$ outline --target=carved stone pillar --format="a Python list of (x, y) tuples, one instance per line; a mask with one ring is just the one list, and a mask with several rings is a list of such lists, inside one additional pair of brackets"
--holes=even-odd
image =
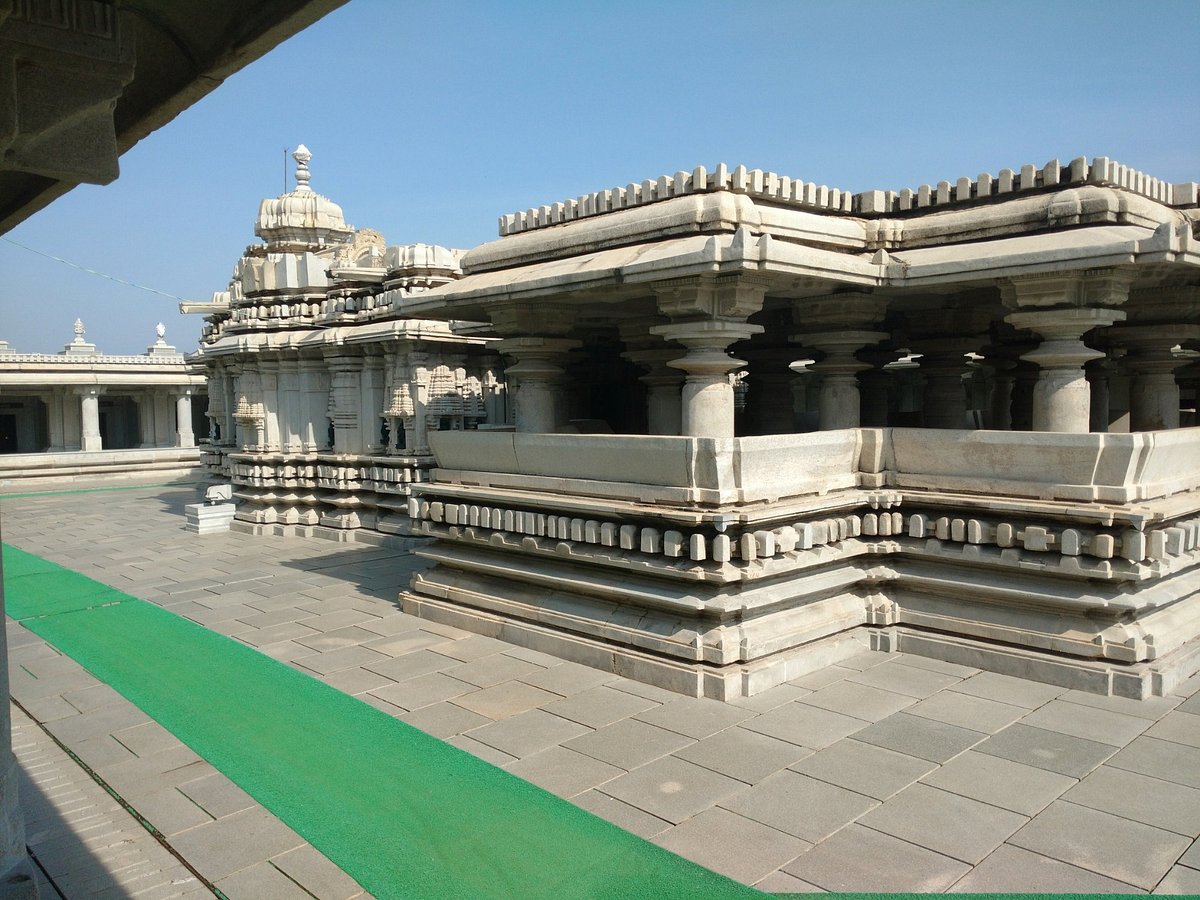
[(195, 437), (192, 424), (192, 388), (183, 388), (176, 394), (176, 446), (182, 448), (195, 447)]
[(1127, 349), (1125, 363), (1131, 375), (1130, 386), (1130, 426), (1132, 431), (1143, 431), (1172, 429), (1180, 427), (1180, 390), (1175, 375), (1176, 371), (1191, 362), (1188, 358), (1174, 355), (1171, 349), (1185, 342), (1200, 339), (1200, 326), (1176, 324), (1168, 326), (1128, 326), (1113, 328), (1110, 335), (1112, 341)]
[(375, 348), (366, 347), (362, 367), (360, 402), (361, 406), (360, 415), (363, 426), (363, 451), (370, 455), (386, 453), (387, 448), (382, 441), (380, 414), (383, 408), (384, 378), (384, 360)]
[(683, 373), (669, 364), (671, 360), (679, 357), (682, 348), (628, 350), (622, 355), (646, 372), (637, 379), (646, 387), (647, 433), (654, 435), (680, 435), (682, 427), (682, 405), (681, 392), (685, 377)]
[(920, 340), (911, 343), (912, 349), (922, 354), (918, 361), (919, 369), (925, 380), (923, 414), (924, 427), (942, 429), (965, 429), (969, 427), (966, 389), (963, 380), (969, 369), (969, 361), (966, 354), (977, 349), (980, 344), (974, 339), (958, 339), (946, 338)]
[(76, 389), (80, 398), (81, 420), (81, 450), (86, 453), (103, 450), (99, 419), (99, 397), (104, 391), (104, 387), (89, 386)]
[(791, 363), (803, 355), (798, 349), (784, 345), (757, 346), (752, 339), (744, 345), (748, 366), (746, 378), (749, 389), (747, 416), (747, 433), (761, 435), (794, 433), (796, 428), (795, 399), (793, 385), (799, 376), (790, 368)]
[(237, 446), (244, 451), (262, 450), (264, 440), (264, 409), (261, 397), (261, 384), (256, 365), (246, 362), (236, 380), (237, 399), (234, 416), (237, 427)]
[(362, 358), (357, 356), (343, 353), (332, 353), (325, 356), (330, 375), (329, 400), (329, 412), (334, 428), (333, 451), (338, 454), (357, 454), (363, 452), (363, 441), (361, 413)]
[(1015, 279), (1003, 288), (1006, 306), (1018, 310), (1005, 317), (1015, 328), (1031, 330), (1042, 337), (1042, 343), (1021, 358), (1039, 365), (1039, 377), (1033, 393), (1032, 428), (1036, 431), (1087, 433), (1090, 426), (1090, 390), (1083, 369), (1084, 363), (1104, 355), (1082, 343), (1082, 335), (1095, 328), (1109, 326), (1125, 318), (1125, 312), (1112, 308), (1126, 301), (1132, 274), (1116, 269), (1060, 275), (1032, 276)]
[(896, 350), (864, 350), (857, 354), (862, 361), (868, 364), (870, 368), (862, 371), (858, 377), (860, 400), (860, 422), (863, 427), (888, 427), (890, 419), (891, 399), (893, 383), (892, 377), (884, 367), (897, 360), (902, 355)]
[(328, 447), (328, 417), (329, 395), (328, 374), (322, 358), (302, 357), (299, 362), (300, 376), (301, 406), (302, 410), (300, 430), (301, 449), (305, 453), (315, 453)]
[(806, 347), (820, 351), (824, 356), (809, 367), (822, 378), (818, 404), (818, 426), (821, 431), (859, 427), (861, 420), (861, 401), (856, 373), (872, 367), (856, 358), (857, 352), (886, 340), (890, 335), (870, 328), (883, 320), (887, 304), (887, 299), (860, 292), (846, 292), (792, 301), (793, 322), (801, 329), (794, 337)]
[(47, 397), (48, 438), (49, 442), (48, 452), (61, 452), (66, 450), (64, 420), (64, 401), (62, 389), (52, 388)]
[(280, 423), (279, 382), (279, 362), (276, 358), (259, 359), (260, 386), (264, 417), (263, 422), (264, 435), (263, 448), (269, 452), (278, 452), (282, 447)]
[(299, 452), (303, 445), (303, 395), (299, 360), (295, 358), (281, 358), (278, 364), (278, 424), (281, 449), (289, 453)]
[(731, 357), (726, 350), (730, 345), (761, 331), (761, 326), (751, 325), (745, 322), (709, 319), (651, 327), (651, 332), (682, 345), (688, 350), (683, 357), (668, 363), (687, 374), (681, 391), (681, 434), (692, 437), (733, 438), (735, 434), (733, 388), (728, 375), (745, 365), (744, 361)]
[(563, 422), (561, 418), (565, 412), (565, 397), (562, 393), (568, 352), (582, 344), (578, 341), (564, 338), (526, 336), (505, 339), (494, 345), (498, 351), (517, 360), (516, 364), (508, 367), (505, 372), (517, 378), (516, 411), (516, 430), (520, 432), (553, 433)]

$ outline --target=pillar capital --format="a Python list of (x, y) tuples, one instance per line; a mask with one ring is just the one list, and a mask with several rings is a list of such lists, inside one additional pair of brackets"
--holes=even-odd
[(760, 275), (740, 273), (722, 275), (708, 275), (657, 282), (653, 285), (659, 312), (675, 321), (694, 318), (716, 320), (729, 320), (744, 319), (762, 309), (769, 281)]
[[(1002, 302), (1010, 310), (1028, 310), (1070, 307), (1078, 308), (1115, 307), (1124, 304), (1128, 298), (1134, 275), (1132, 268), (1114, 267), (1107, 268), (1016, 276), (1000, 284)], [(1015, 325), (1019, 328), (1028, 326)]]

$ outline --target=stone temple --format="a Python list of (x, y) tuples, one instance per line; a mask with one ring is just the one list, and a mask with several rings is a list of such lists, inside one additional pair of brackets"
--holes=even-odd
[(197, 360), (206, 367), (213, 442), (204, 455), (210, 472), (233, 483), (237, 530), (409, 544), (433, 564), (396, 589), (405, 611), (686, 693), (724, 699), (751, 695), (868, 648), (902, 651), (1100, 693), (1140, 698), (1165, 692), (1200, 668), (1200, 353), (1200, 185), (1166, 183), (1104, 157), (1033, 165), (910, 189), (853, 193), (742, 166), (693, 169), (500, 217), (498, 240), (464, 251), (420, 244), (390, 247), (377, 232), (347, 226), (341, 208), (309, 187), (309, 151), (299, 148), (296, 190), (261, 203), (254, 244), (237, 263), (229, 289), (190, 309), (208, 315)]

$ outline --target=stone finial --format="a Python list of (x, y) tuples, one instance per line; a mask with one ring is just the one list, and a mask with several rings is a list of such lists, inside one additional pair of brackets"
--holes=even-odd
[(306, 146), (300, 144), (292, 155), (297, 165), (296, 176), (296, 192), (311, 192), (310, 182), (311, 174), (307, 164), (313, 156)]
[(156, 343), (160, 344), (164, 343), (166, 329), (164, 324), (160, 321), (155, 327), (155, 332), (157, 339)]
[(85, 329), (81, 319), (77, 318), (73, 327), (74, 339), (73, 343), (84, 343)]

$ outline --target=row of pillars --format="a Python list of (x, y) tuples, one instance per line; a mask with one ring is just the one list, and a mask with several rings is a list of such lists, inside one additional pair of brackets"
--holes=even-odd
[[(1174, 370), (1190, 361), (1171, 352), (1181, 342), (1200, 341), (1200, 326), (1161, 323), (1121, 325), (1132, 276), (1126, 269), (1093, 271), (1016, 279), (1002, 286), (1009, 327), (1032, 336), (1024, 352), (987, 346), (987, 335), (952, 329), (966, 319), (949, 316), (944, 333), (920, 335), (910, 347), (921, 354), (920, 370), (925, 382), (925, 426), (964, 429), (968, 414), (963, 382), (971, 361), (967, 354), (983, 350), (996, 370), (990, 427), (1010, 428), (1014, 374), (1020, 360), (1036, 368), (1028, 422), (1033, 431), (1086, 433), (1095, 426), (1094, 411), (1106, 416), (1104, 370), (1093, 367), (1091, 382), (1084, 366), (1107, 356), (1082, 341), (1092, 331), (1126, 353), (1123, 364), (1130, 373), (1131, 425), (1135, 431), (1179, 428), (1180, 393)], [(691, 314), (686, 320), (655, 324), (645, 319), (621, 323), (626, 358), (645, 369), (649, 433), (721, 438), (734, 436), (734, 392), (730, 375), (748, 364), (730, 354), (730, 349), (765, 330), (742, 316), (711, 314), (712, 310), (739, 312), (738, 303), (757, 287), (759, 301), (740, 304), (752, 313), (761, 308), (763, 288), (744, 281), (724, 290), (673, 286), (665, 304), (659, 295), (660, 311)], [(772, 347), (778, 376), (789, 378), (789, 363), (811, 349), (819, 358), (809, 369), (820, 376), (818, 427), (823, 430), (857, 427), (863, 422), (859, 375), (900, 355), (872, 349), (892, 336), (870, 326), (883, 320), (887, 300), (870, 294), (850, 293), (797, 302), (798, 318), (808, 327), (794, 336), (799, 348)], [(559, 335), (548, 337), (523, 336), (502, 340), (496, 348), (517, 362), (506, 370), (516, 388), (516, 430), (552, 433), (564, 420), (567, 354), (581, 343)], [(791, 391), (777, 398), (790, 415)], [(1093, 393), (1101, 408), (1093, 410)]]
[[(107, 391), (105, 386), (88, 385), (51, 393), (48, 399), (49, 452), (58, 452), (77, 448), (85, 452), (104, 450), (100, 421), (100, 397)], [(178, 388), (133, 396), (138, 405), (142, 447), (174, 446), (186, 448), (196, 446), (192, 423), (191, 388)], [(175, 396), (175, 420), (172, 434), (168, 413), (171, 394)], [(77, 401), (77, 412), (72, 408)]]

